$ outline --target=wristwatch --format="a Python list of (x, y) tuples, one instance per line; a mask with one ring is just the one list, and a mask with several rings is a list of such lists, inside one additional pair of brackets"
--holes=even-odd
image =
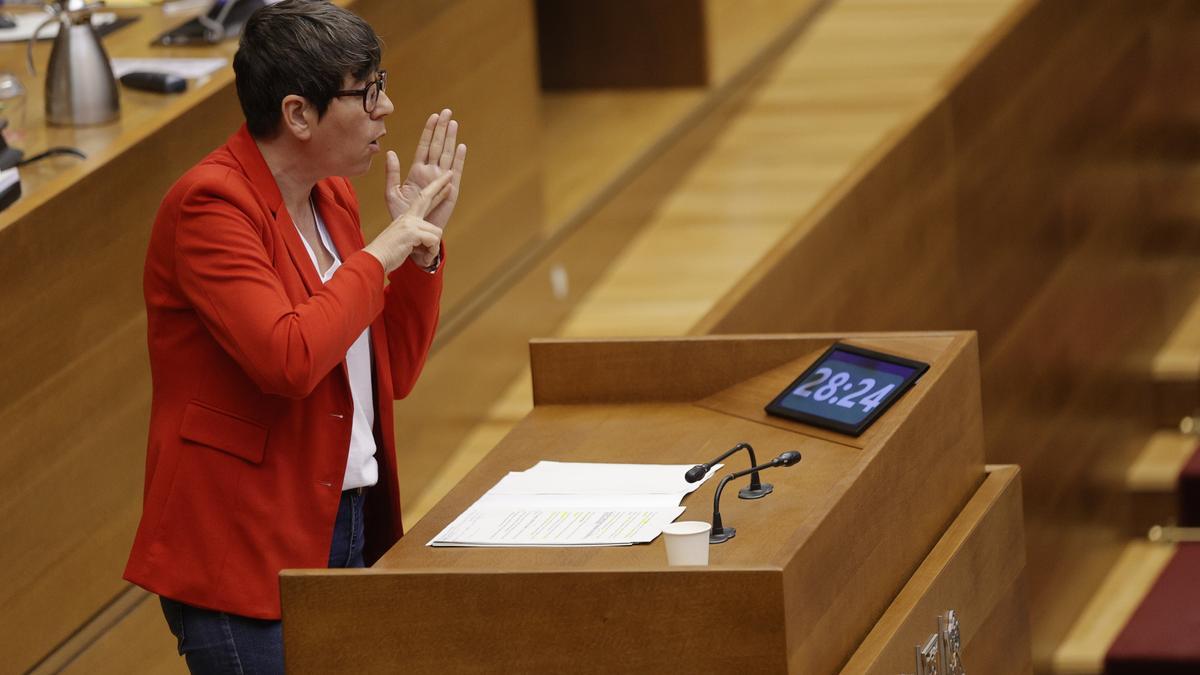
[(435, 257), (434, 261), (428, 266), (420, 268), (424, 271), (431, 274), (436, 273), (442, 262), (442, 256), (439, 248), (439, 253)]

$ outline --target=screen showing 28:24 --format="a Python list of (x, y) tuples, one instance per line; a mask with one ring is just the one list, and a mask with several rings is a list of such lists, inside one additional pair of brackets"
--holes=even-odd
[(835, 345), (767, 407), (767, 412), (857, 435), (905, 391), (928, 368), (926, 364), (841, 345)]

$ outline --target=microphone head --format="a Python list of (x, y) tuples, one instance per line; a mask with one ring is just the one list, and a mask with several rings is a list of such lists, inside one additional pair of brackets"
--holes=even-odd
[(685, 473), (685, 480), (689, 483), (695, 483), (703, 479), (708, 472), (710, 467), (706, 464), (701, 464), (694, 466)]
[(783, 453), (776, 458), (777, 465), (786, 467), (794, 465), (801, 460), (801, 454), (796, 451), (789, 451)]

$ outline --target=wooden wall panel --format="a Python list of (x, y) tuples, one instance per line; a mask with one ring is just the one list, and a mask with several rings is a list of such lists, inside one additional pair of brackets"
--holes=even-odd
[(805, 22), (830, 0), (745, 0), (735, 3), (724, 0), (606, 0), (602, 2), (573, 2), (569, 0), (540, 0), (536, 2), (542, 88), (549, 90), (615, 87), (674, 87), (716, 85), (727, 81), (776, 41), (792, 39)]
[(839, 325), (846, 330), (911, 329), (939, 329), (960, 325), (960, 296), (946, 278), (954, 269), (957, 244), (953, 227), (952, 144), (947, 109), (937, 105), (912, 126), (898, 130), (887, 143), (886, 157), (871, 155), (839, 185), (729, 294), (696, 326), (695, 333), (741, 333), (763, 329), (783, 332), (804, 325), (815, 331), (828, 331)]
[(536, 4), (541, 82), (546, 90), (578, 88), (699, 86), (709, 83), (708, 50), (705, 33), (705, 3), (701, 0), (607, 0), (603, 2), (577, 2), (558, 0), (538, 0)]
[(742, 0), (738, 2), (723, 0), (703, 0), (708, 59), (708, 76), (710, 82), (722, 82), (735, 73), (759, 54), (765, 44), (781, 39), (789, 40), (793, 38), (798, 27), (826, 5), (830, 4), (830, 0)]
[[(387, 573), (293, 570), (280, 577), (285, 618), (285, 652), (290, 672), (319, 675), (348, 670), (352, 672), (436, 675), (443, 673), (577, 673), (582, 674), (687, 672), (713, 674), (732, 672), (751, 663), (757, 673), (783, 673), (782, 627), (785, 619), (778, 592), (780, 575), (777, 569), (698, 568), (668, 571), (659, 566), (658, 570), (566, 571), (565, 567), (553, 570), (489, 572), (468, 568), (457, 570), (392, 570)], [(739, 638), (722, 649), (713, 649), (718, 636), (696, 626), (736, 626)], [(689, 621), (646, 620), (660, 612)], [(460, 597), (465, 614), (446, 600)], [(567, 598), (547, 608), (547, 599)], [(646, 645), (671, 645), (659, 650)]]

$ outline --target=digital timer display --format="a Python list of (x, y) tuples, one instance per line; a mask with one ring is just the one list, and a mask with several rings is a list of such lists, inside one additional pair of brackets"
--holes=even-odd
[(856, 436), (860, 434), (916, 381), (928, 368), (928, 364), (836, 343), (766, 407), (767, 412)]

